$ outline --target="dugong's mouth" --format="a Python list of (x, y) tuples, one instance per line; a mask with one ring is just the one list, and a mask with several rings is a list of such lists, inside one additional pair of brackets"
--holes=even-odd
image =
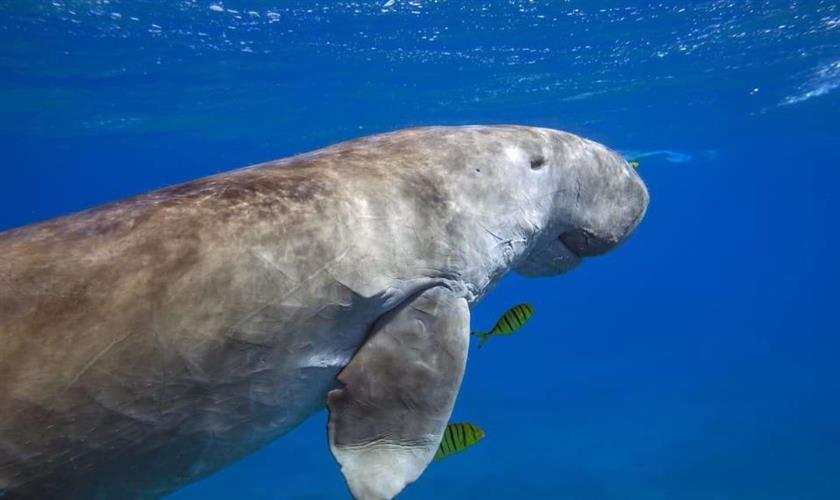
[(584, 228), (580, 228), (562, 233), (558, 238), (568, 250), (580, 258), (600, 255), (605, 253), (616, 246), (617, 242), (602, 238), (595, 235), (590, 231)]
[(563, 232), (555, 238), (535, 247), (516, 268), (517, 273), (527, 276), (548, 276), (560, 274), (577, 267), (585, 258), (597, 256), (604, 254), (617, 246), (621, 240), (597, 235), (591, 230), (584, 228), (575, 228)]

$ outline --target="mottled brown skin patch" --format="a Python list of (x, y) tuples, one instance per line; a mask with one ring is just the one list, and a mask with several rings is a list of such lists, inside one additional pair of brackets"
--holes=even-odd
[[(306, 160), (290, 160), (190, 182), (76, 214), (0, 234), (0, 360), (0, 487), (16, 485), (17, 494), (36, 497), (82, 497), (109, 492), (114, 485), (97, 486), (101, 478), (111, 476), (132, 486), (172, 476), (148, 493), (158, 495), (196, 478), (187, 469), (205, 451), (189, 440), (178, 446), (178, 427), (189, 419), (178, 403), (213, 397), (212, 371), (240, 359), (244, 350), (232, 337), (210, 346), (196, 365), (171, 349), (171, 333), (155, 331), (156, 316), (171, 315), (173, 285), (200, 268), (215, 239), (236, 236), (223, 228), (263, 217), (294, 221), (302, 211), (312, 212), (330, 193), (330, 187), (309, 172), (314, 166)], [(182, 459), (159, 464), (143, 455), (163, 445), (179, 450)], [(208, 473), (240, 455), (238, 450), (220, 456)], [(149, 363), (146, 381), (138, 379), (132, 363)], [(183, 464), (187, 470), (172, 471), (173, 464)], [(123, 405), (136, 414), (123, 413)], [(51, 372), (50, 364), (61, 368)]]

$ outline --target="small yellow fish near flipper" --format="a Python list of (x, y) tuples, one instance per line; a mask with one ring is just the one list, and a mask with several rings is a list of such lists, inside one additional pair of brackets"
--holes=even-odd
[(436, 461), (443, 459), (460, 452), (472, 446), (485, 437), (484, 431), (480, 428), (470, 423), (452, 423), (447, 425), (442, 438), (439, 448), (434, 456), (433, 460)]
[(631, 161), (630, 160), (629, 165), (635, 169), (637, 169), (639, 166), (640, 165), (638, 161)]
[(507, 336), (512, 334), (523, 326), (530, 318), (534, 311), (533, 305), (528, 304), (519, 304), (505, 312), (490, 331), (485, 333), (479, 332), (472, 332), (472, 335), (479, 336), (479, 349), (488, 341), (490, 337), (497, 335), (502, 336)]

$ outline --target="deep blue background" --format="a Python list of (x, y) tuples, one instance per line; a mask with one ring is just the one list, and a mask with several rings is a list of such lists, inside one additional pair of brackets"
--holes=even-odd
[[(627, 245), (560, 278), (529, 280), (510, 275), (473, 313), (474, 328), (489, 328), (500, 312), (521, 301), (536, 305), (534, 320), (514, 337), (494, 340), (479, 352), (473, 350), (453, 419), (479, 423), (489, 436), (469, 452), (436, 464), (400, 498), (739, 499), (840, 499), (840, 343), (838, 323), (838, 193), (840, 167), (840, 11), (835, 2), (587, 2), (569, 1), (403, 2), (386, 9), (373, 2), (225, 2), (231, 13), (210, 10), (211, 2), (96, 1), (2, 2), (0, 13), (0, 231), (185, 180), (302, 151), (360, 135), (424, 124), (518, 123), (567, 129), (626, 151), (673, 151), (690, 156), (687, 162), (671, 163), (665, 153), (643, 157), (640, 171), (653, 197), (646, 219)], [(271, 498), (332, 498), (347, 495), (326, 443), (322, 413), (268, 448), (172, 496), (176, 499)]]

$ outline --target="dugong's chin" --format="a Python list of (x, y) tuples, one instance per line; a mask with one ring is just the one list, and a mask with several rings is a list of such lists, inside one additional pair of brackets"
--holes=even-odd
[(527, 254), (513, 269), (517, 274), (527, 277), (546, 277), (559, 275), (571, 270), (578, 266), (581, 262), (582, 258), (574, 252), (559, 238), (536, 248)]

